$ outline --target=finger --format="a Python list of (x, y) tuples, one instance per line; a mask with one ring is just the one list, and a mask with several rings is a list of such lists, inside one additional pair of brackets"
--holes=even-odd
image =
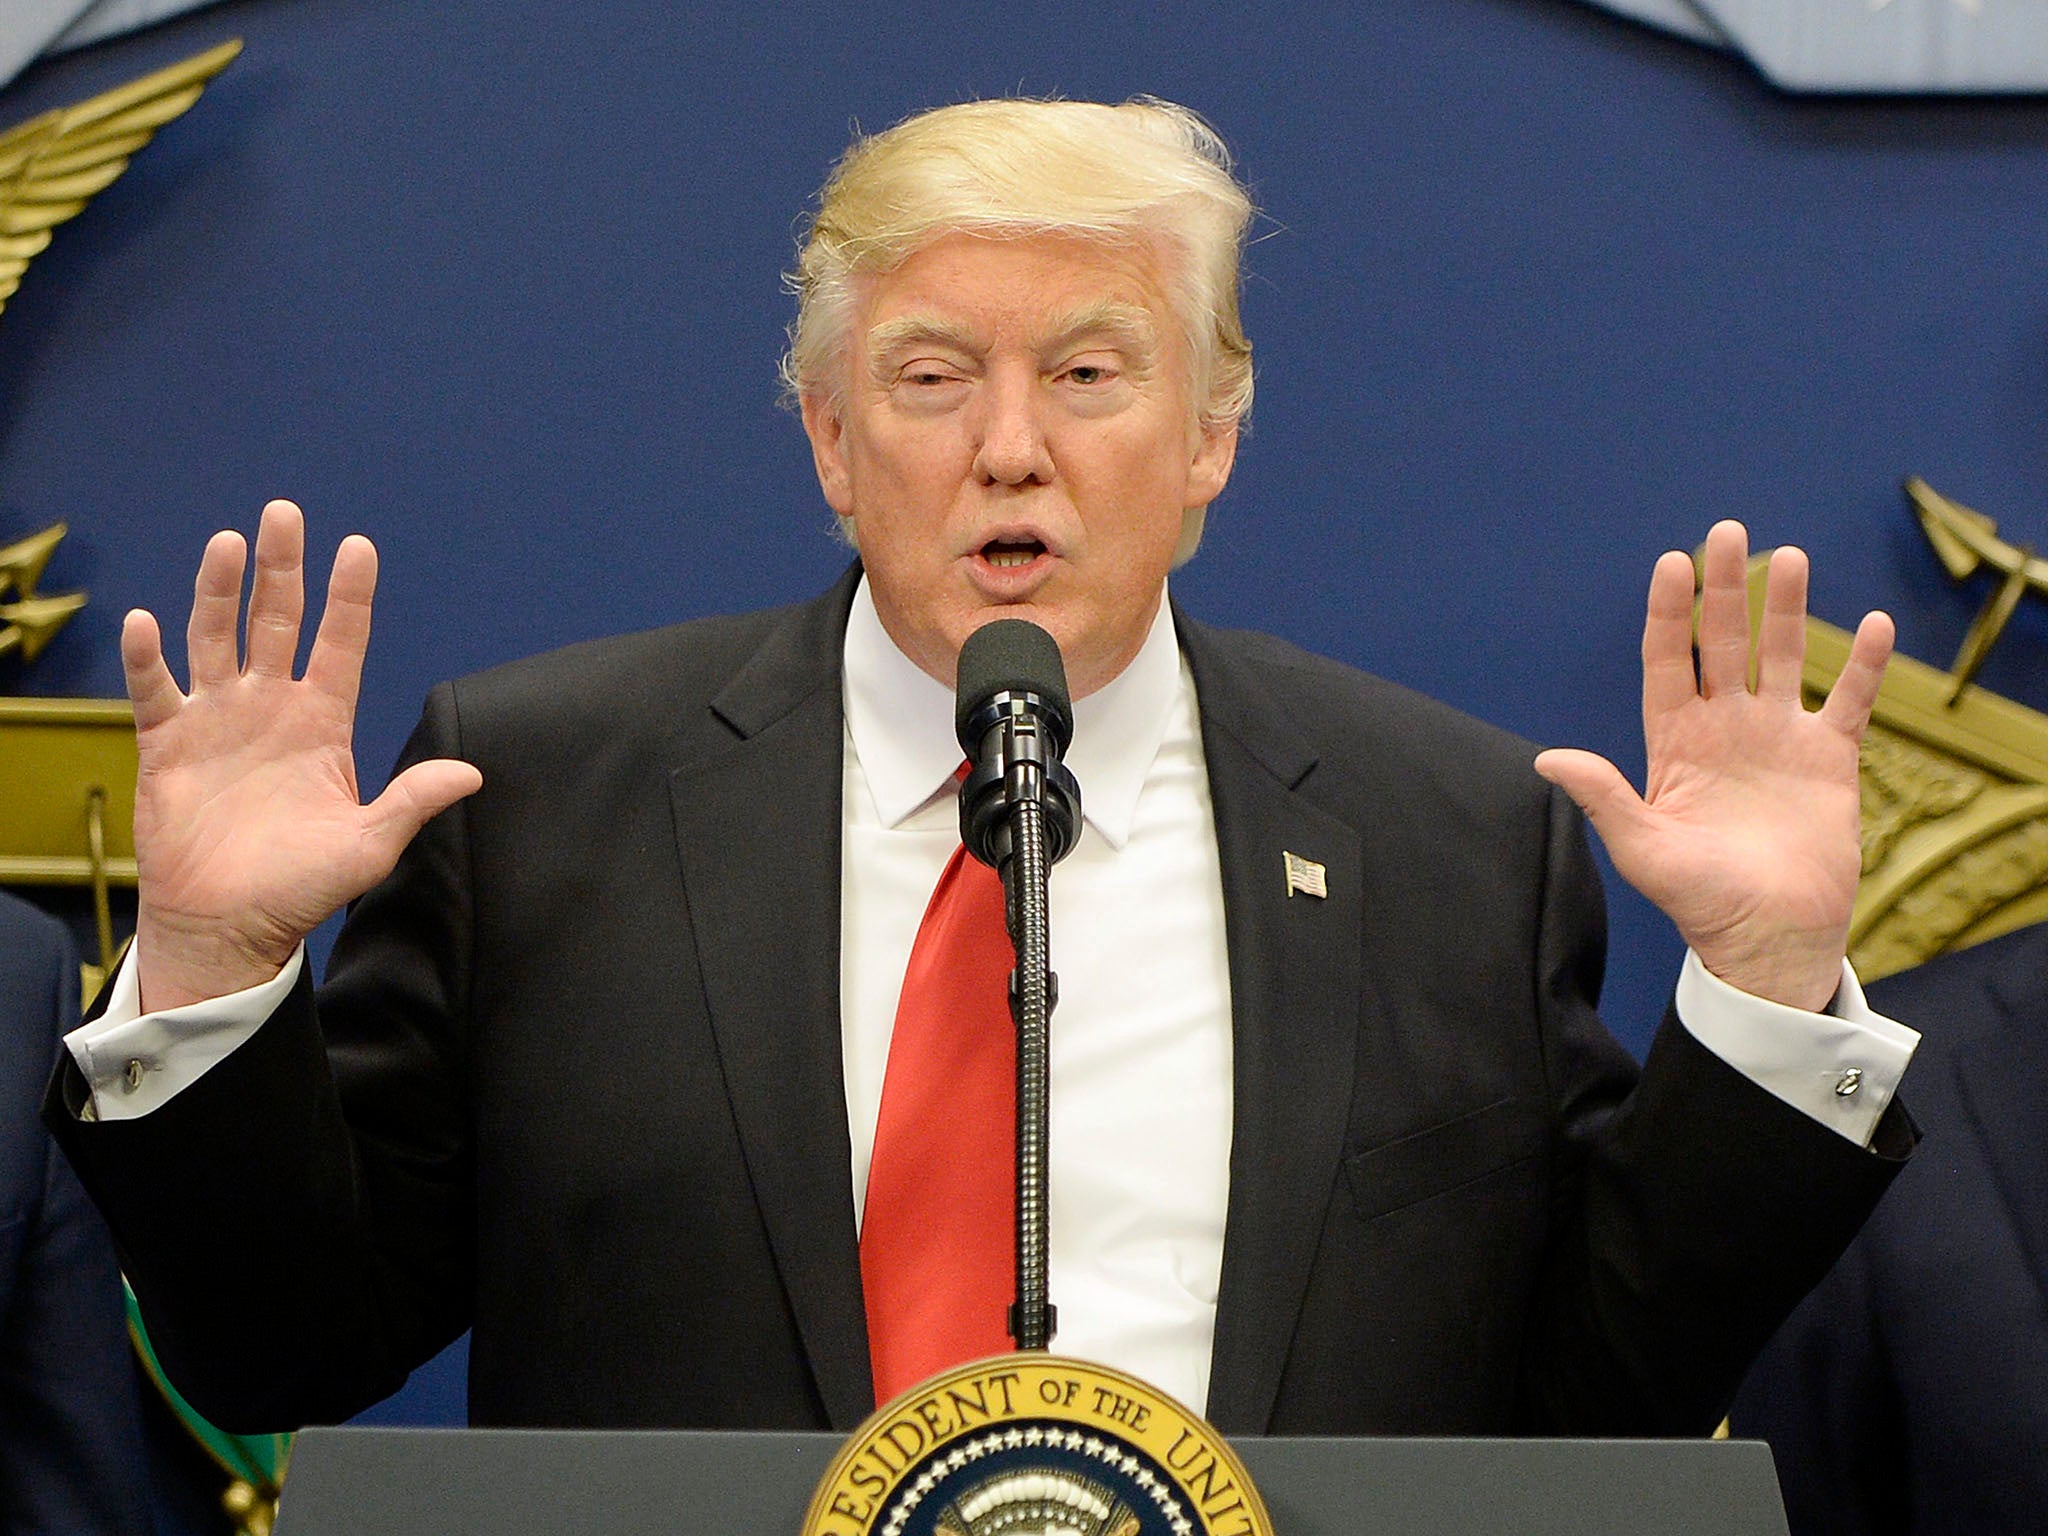
[(330, 577), (325, 604), (305, 673), (306, 682), (335, 698), (351, 715), (356, 707), (362, 668), (368, 645), (378, 564), (375, 547), (362, 535), (349, 535), (338, 548)]
[(137, 733), (146, 731), (174, 716), (185, 701), (163, 657), (160, 628), (152, 613), (137, 608), (125, 616), (119, 642), (126, 686), (135, 714)]
[(1764, 610), (1758, 637), (1758, 696), (1797, 701), (1800, 697), (1806, 630), (1806, 603), (1810, 568), (1804, 552), (1789, 545), (1773, 551), (1767, 576)]
[(304, 528), (301, 510), (289, 501), (273, 500), (264, 507), (256, 543), (255, 570), (247, 621), (246, 670), (250, 675), (290, 678), (294, 665), (304, 604), (303, 577)]
[(1725, 519), (1709, 530), (1705, 547), (1698, 646), (1701, 695), (1711, 698), (1747, 691), (1750, 644), (1746, 583), (1747, 537), (1742, 523)]
[(366, 834), (381, 860), (381, 872), (387, 872), (422, 826), (445, 809), (481, 788), (483, 775), (472, 764), (454, 759), (431, 759), (409, 766), (366, 808)]
[(1613, 854), (1618, 854), (1617, 842), (1625, 847), (1647, 816), (1647, 807), (1618, 768), (1599, 754), (1576, 749), (1549, 749), (1538, 754), (1533, 765), (1537, 773), (1563, 790), (1583, 810)]
[(1881, 611), (1865, 615), (1854, 637), (1848, 658), (1820, 713), (1833, 726), (1859, 741), (1869, 720), (1895, 640), (1895, 627), (1890, 617)]
[(187, 628), (187, 659), (193, 691), (233, 681), (239, 672), (237, 635), (246, 552), (245, 542), (239, 533), (224, 530), (215, 534), (206, 545), (194, 583), (194, 597)]
[(1694, 570), (1690, 557), (1672, 550), (1659, 558), (1651, 578), (1642, 648), (1643, 678), (1643, 709), (1646, 726), (1659, 715), (1695, 700), (1696, 694), (1692, 640)]

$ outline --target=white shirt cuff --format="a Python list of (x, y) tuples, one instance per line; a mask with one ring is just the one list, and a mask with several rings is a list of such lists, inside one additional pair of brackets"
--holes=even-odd
[(1681, 1022), (1699, 1043), (1769, 1093), (1866, 1148), (1920, 1041), (1919, 1033), (1871, 1010), (1852, 968), (1844, 960), (1841, 985), (1827, 1014), (1810, 1013), (1748, 994), (1716, 978), (1689, 949), (1677, 985), (1675, 1003)]
[(151, 1014), (140, 1014), (135, 948), (131, 947), (110, 986), (108, 1003), (100, 1017), (68, 1033), (63, 1041), (88, 1083), (92, 1096), (80, 1118), (95, 1120), (135, 1119), (150, 1113), (192, 1084), (254, 1034), (290, 993), (306, 960), (302, 943), (275, 979), (240, 992)]

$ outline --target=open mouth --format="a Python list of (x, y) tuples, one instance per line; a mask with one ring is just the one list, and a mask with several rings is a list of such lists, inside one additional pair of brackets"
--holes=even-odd
[(1026, 566), (1046, 552), (1044, 544), (1036, 540), (992, 540), (980, 549), (979, 554), (990, 565), (999, 569), (1008, 569)]

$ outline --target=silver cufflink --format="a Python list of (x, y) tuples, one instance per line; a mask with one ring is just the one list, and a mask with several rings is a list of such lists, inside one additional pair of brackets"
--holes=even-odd
[(1853, 1067), (1842, 1071), (1834, 1086), (1834, 1093), (1839, 1097), (1846, 1098), (1854, 1096), (1860, 1090), (1863, 1074), (1862, 1069)]

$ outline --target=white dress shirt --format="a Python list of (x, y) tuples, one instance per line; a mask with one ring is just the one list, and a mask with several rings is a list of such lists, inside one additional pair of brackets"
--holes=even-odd
[[(1049, 1293), (1060, 1314), (1054, 1349), (1121, 1367), (1195, 1406), (1206, 1401), (1227, 1198), (1232, 1103), (1230, 1005), (1221, 880), (1195, 691), (1164, 602), (1136, 659), (1112, 684), (1075, 704), (1076, 732), (1067, 760), (1082, 788), (1084, 832), (1052, 876), (1051, 960), (1062, 981), (1051, 1041)], [(906, 659), (885, 634), (864, 581), (856, 593), (846, 635), (842, 845), (841, 1022), (856, 1215), (864, 1197), (898, 993), (917, 928), (941, 869), (958, 841), (952, 694)], [(1919, 1040), (1915, 1032), (1871, 1012), (1849, 967), (1829, 1016), (1789, 1009), (1729, 988), (1688, 953), (1675, 996), (1681, 1022), (1702, 1044), (1771, 1093), (1866, 1146)], [(304, 962), (303, 947), (274, 981), (225, 998), (140, 1016), (132, 954), (117, 976), (103, 1017), (66, 1036), (99, 1118), (133, 1118), (162, 1104), (249, 1037), (284, 998)]]
[[(1059, 1313), (1054, 1349), (1126, 1369), (1192, 1405), (1206, 1402), (1227, 1199), (1232, 1107), (1230, 1001), (1220, 867), (1192, 685), (1164, 603), (1136, 659), (1107, 687), (1075, 703), (1075, 737), (1066, 759), (1080, 785), (1084, 825), (1074, 848), (1051, 873), (1051, 957), (1061, 998), (1050, 1024), (1049, 1294)], [(952, 692), (919, 670), (887, 639), (864, 582), (854, 600), (846, 637), (841, 979), (842, 1028), (856, 1211), (863, 1202), (896, 1006), (915, 935), (942, 868), (960, 841), (953, 775), (960, 762)]]

